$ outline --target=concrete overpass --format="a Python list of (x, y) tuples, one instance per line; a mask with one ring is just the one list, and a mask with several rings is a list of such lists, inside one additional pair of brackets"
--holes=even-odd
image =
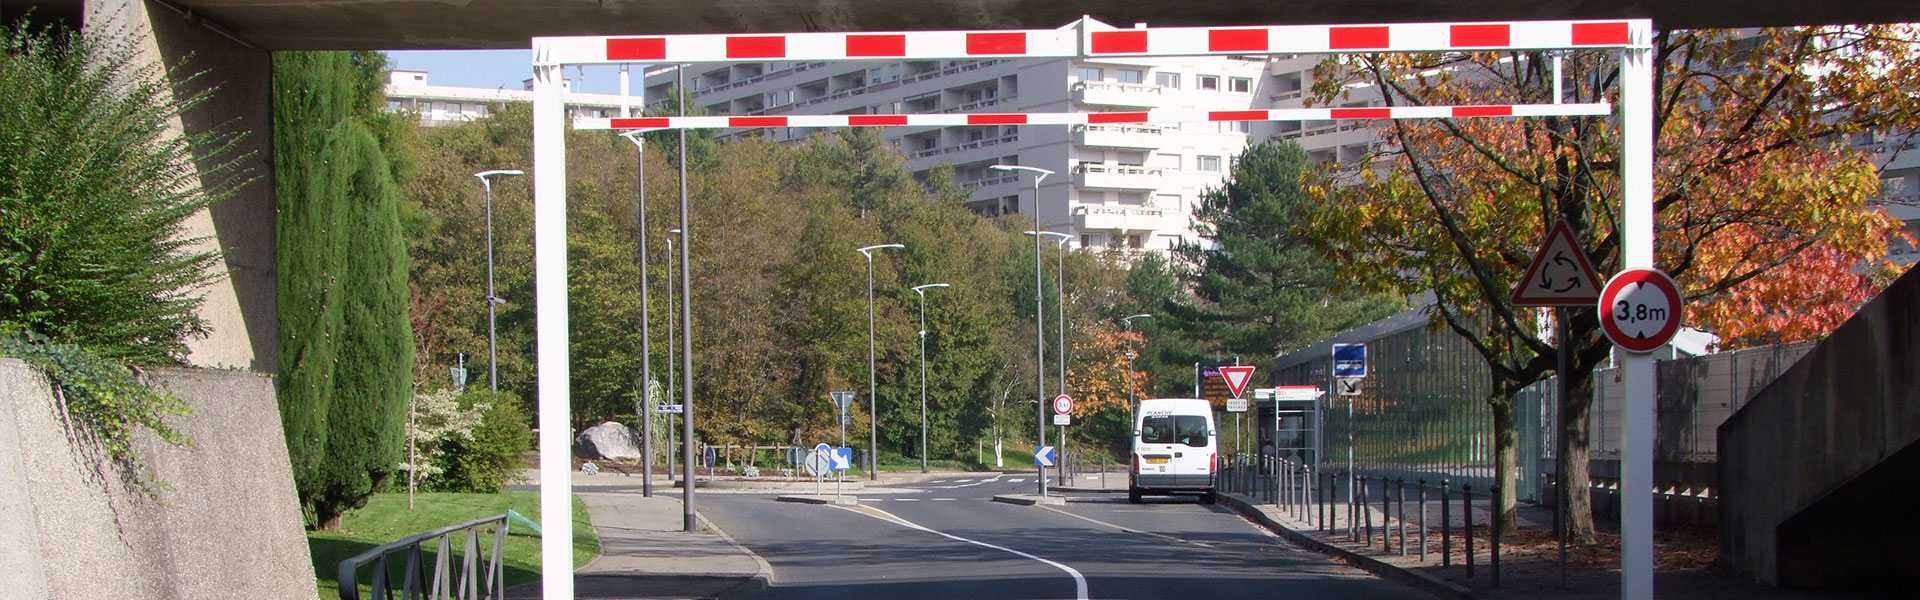
[(11, 17), (32, 8), (41, 19), (61, 19), (96, 30), (125, 29), (140, 39), (148, 56), (173, 62), (191, 55), (190, 71), (203, 71), (201, 78), (176, 82), (176, 88), (219, 86), (219, 94), (178, 124), (185, 132), (225, 126), (245, 132), (250, 167), (259, 178), (192, 224), (191, 234), (209, 237), (225, 251), (226, 280), (206, 291), (211, 337), (192, 345), (195, 365), (240, 367), (269, 372), (276, 370), (277, 347), (274, 206), (271, 164), (270, 51), (293, 50), (526, 48), (533, 36), (889, 30), (1054, 28), (1087, 14), (1110, 23), (1146, 22), (1154, 26), (1622, 18), (1649, 17), (1669, 28), (1920, 21), (1920, 3), (1909, 0), (1794, 1), (1784, 0), (1692, 0), (1685, 2), (1648, 2), (1644, 0), (1109, 0), (89, 0), (7, 0), (0, 3), (0, 16)]

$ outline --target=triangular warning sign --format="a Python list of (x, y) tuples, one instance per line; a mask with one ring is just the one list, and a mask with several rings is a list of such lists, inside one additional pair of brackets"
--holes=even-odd
[(1243, 394), (1248, 385), (1255, 370), (1255, 366), (1223, 366), (1218, 368), (1222, 377), (1227, 383), (1232, 396), (1237, 399)]
[(1593, 306), (1598, 300), (1601, 290), (1600, 281), (1586, 254), (1575, 241), (1570, 228), (1565, 221), (1560, 221), (1551, 229), (1510, 297), (1511, 303), (1516, 306)]

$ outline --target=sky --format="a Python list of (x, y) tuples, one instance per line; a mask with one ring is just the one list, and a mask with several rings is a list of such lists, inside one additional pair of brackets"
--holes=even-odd
[[(391, 69), (427, 72), (429, 85), (492, 89), (505, 88), (511, 90), (523, 90), (523, 81), (531, 77), (530, 50), (439, 50), (435, 51), (387, 51)], [(573, 80), (573, 89), (580, 93), (619, 94), (618, 66), (604, 66), (581, 67), (567, 67), (564, 76)], [(631, 94), (639, 95), (641, 87), (641, 68), (636, 64), (631, 73)]]

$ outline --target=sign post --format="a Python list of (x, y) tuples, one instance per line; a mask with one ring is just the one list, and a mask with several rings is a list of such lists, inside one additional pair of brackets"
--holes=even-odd
[(837, 406), (837, 420), (840, 427), (840, 445), (845, 447), (845, 428), (849, 420), (847, 413), (848, 408), (855, 398), (855, 391), (831, 391), (830, 395), (832, 400)]
[[(1356, 380), (1367, 376), (1367, 353), (1365, 344), (1345, 344), (1337, 343), (1333, 345), (1331, 359), (1331, 376), (1335, 378), (1334, 387), (1338, 387), (1338, 379), (1352, 378)], [(1354, 460), (1354, 400), (1350, 397), (1347, 401), (1347, 416), (1346, 429), (1348, 445), (1347, 475), (1348, 479), (1348, 503), (1352, 504), (1354, 500), (1355, 467)], [(1353, 524), (1349, 522), (1349, 535), (1353, 533)], [(1357, 382), (1352, 387), (1357, 395), (1358, 387)]]
[[(1593, 305), (1598, 299), (1601, 291), (1598, 277), (1581, 245), (1575, 241), (1571, 227), (1562, 219), (1551, 228), (1510, 297), (1511, 305), (1556, 307), (1556, 368), (1559, 398), (1566, 398), (1570, 391), (1571, 358), (1569, 350), (1571, 339), (1567, 326), (1571, 319), (1571, 308)], [(1566, 542), (1567, 502), (1565, 493), (1556, 493), (1555, 528), (1559, 543), (1559, 558), (1563, 586), (1567, 577)], [(1567, 425), (1562, 421), (1556, 424), (1555, 473), (1566, 473), (1564, 434)]]
[(832, 470), (832, 464), (830, 456), (832, 448), (824, 443), (818, 443), (806, 457), (804, 464), (807, 473), (816, 478), (816, 496), (823, 495), (822, 484), (825, 475)]

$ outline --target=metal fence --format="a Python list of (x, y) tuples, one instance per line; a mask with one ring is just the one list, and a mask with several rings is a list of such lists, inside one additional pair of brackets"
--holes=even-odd
[[(1346, 469), (1350, 453), (1355, 475), (1435, 481), (1443, 478), (1484, 490), (1494, 486), (1494, 452), (1489, 370), (1467, 341), (1448, 329), (1429, 327), (1427, 316), (1415, 308), (1280, 357), (1274, 364), (1273, 385), (1311, 385), (1323, 389), (1320, 447), (1324, 452), (1316, 466), (1329, 471)], [(1802, 342), (1658, 362), (1658, 422), (1656, 458), (1669, 463), (1709, 464), (1716, 459), (1716, 428), (1757, 392), (1809, 351), (1816, 342)], [(1513, 400), (1516, 434), (1515, 493), (1521, 501), (1543, 502), (1553, 468), (1554, 426), (1558, 404), (1557, 383), (1551, 378), (1517, 393)], [(1595, 399), (1591, 414), (1591, 459), (1609, 464), (1618, 457), (1622, 430), (1623, 387), (1612, 368), (1595, 371)], [(1337, 395), (1328, 374), (1333, 343), (1365, 343), (1369, 350), (1369, 371), (1357, 396)], [(1674, 486), (1709, 494), (1712, 482), (1674, 482)], [(1672, 469), (1673, 477), (1685, 478), (1701, 469)], [(1596, 468), (1596, 478), (1605, 479), (1606, 468)]]
[[(1449, 479), (1457, 485), (1471, 484), (1485, 491), (1494, 484), (1493, 413), (1486, 401), (1490, 390), (1490, 371), (1465, 340), (1449, 330), (1428, 327), (1428, 318), (1416, 308), (1281, 357), (1275, 364), (1274, 385), (1311, 385), (1329, 391), (1323, 398), (1322, 467), (1345, 469), (1351, 440), (1351, 460), (1356, 474), (1430, 480)], [(1518, 493), (1523, 500), (1538, 497), (1538, 474), (1525, 466), (1536, 464), (1541, 432), (1540, 399), (1529, 396), (1516, 399), (1516, 419), (1521, 450)], [(1370, 369), (1358, 395), (1335, 395), (1329, 375), (1331, 346), (1335, 343), (1367, 343)]]
[[(502, 556), (511, 512), (439, 529), (374, 548), (341, 562), (338, 568), (338, 587), (341, 600), (361, 600), (359, 585), (365, 567), (373, 600), (393, 600), (397, 591), (401, 600), (473, 600), (502, 598), (505, 590)], [(484, 548), (480, 542), (483, 535), (492, 538), (492, 544)], [(456, 541), (460, 548), (458, 566), (454, 563)], [(389, 559), (396, 555), (404, 555), (403, 562), (396, 563)], [(430, 551), (425, 547), (430, 541), (437, 546)], [(426, 563), (430, 554), (433, 562), (430, 570)]]

